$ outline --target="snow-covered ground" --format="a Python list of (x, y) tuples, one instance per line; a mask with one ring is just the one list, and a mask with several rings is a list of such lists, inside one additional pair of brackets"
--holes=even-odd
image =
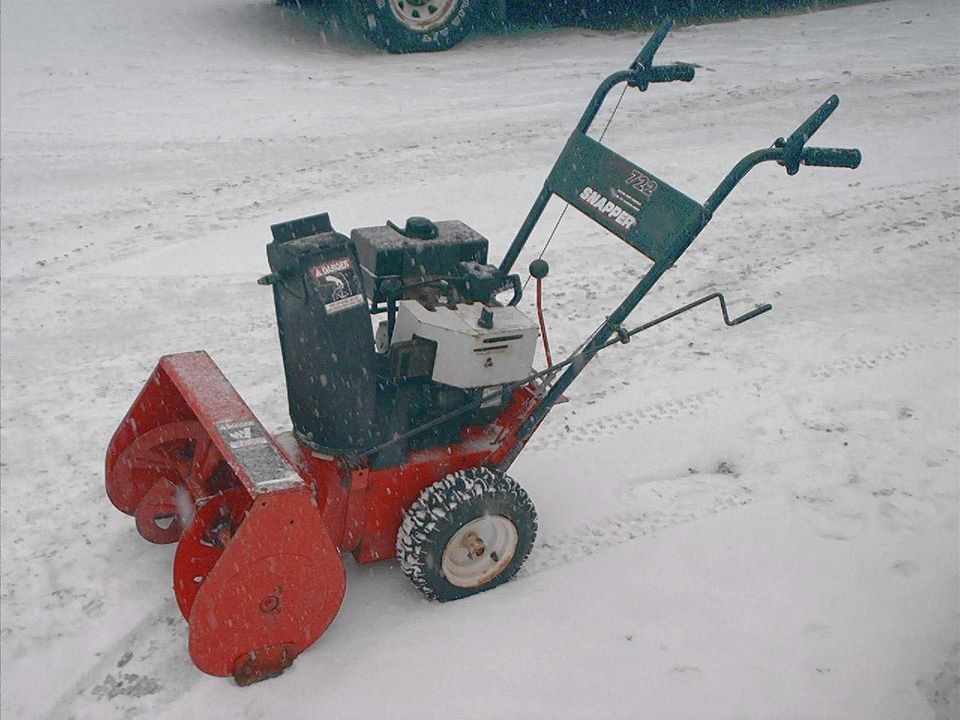
[[(861, 147), (860, 170), (805, 169), (792, 179), (775, 166), (755, 170), (635, 315), (637, 323), (719, 288), (738, 313), (769, 300), (775, 311), (732, 330), (723, 327), (715, 308), (697, 310), (606, 353), (585, 373), (511, 470), (538, 504), (542, 535), (524, 573), (504, 588), (457, 603), (427, 603), (393, 562), (361, 567), (347, 559), (348, 595), (332, 629), (280, 678), (245, 689), (195, 670), (170, 585), (173, 548), (148, 545), (103, 495), (102, 458), (110, 436), (160, 354), (205, 347), (271, 430), (289, 426), (270, 293), (258, 285), (270, 223), (327, 210), (340, 230), (418, 215), (462, 219), (491, 238), (495, 260), (502, 254), (597, 81), (630, 61), (645, 38), (635, 32), (521, 31), (473, 39), (448, 54), (396, 57), (319, 36), (308, 24), (262, 0), (4, 0), (2, 8), (2, 631), (3, 718), (797, 718), (957, 718), (958, 709), (958, 279), (960, 271), (960, 9), (954, 0), (900, 0), (799, 15), (678, 29), (666, 40), (659, 58), (699, 63), (697, 81), (628, 93), (605, 140), (613, 147), (702, 201), (739, 156), (788, 133), (832, 92), (843, 102), (813, 144)], [(555, 356), (572, 349), (626, 291), (643, 267), (639, 254), (569, 212), (550, 248), (546, 298)], [(520, 268), (538, 251), (560, 207), (552, 205)]]

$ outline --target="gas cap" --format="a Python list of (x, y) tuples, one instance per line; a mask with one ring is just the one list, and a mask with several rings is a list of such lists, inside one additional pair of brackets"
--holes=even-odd
[(404, 229), (402, 234), (410, 238), (426, 240), (435, 239), (438, 235), (438, 229), (436, 224), (428, 218), (420, 216), (411, 216), (406, 221)]

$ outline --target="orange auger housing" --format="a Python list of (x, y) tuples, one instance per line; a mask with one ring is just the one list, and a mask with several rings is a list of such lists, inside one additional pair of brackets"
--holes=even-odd
[(337, 613), (345, 591), (345, 576), (339, 553), (325, 527), (313, 486), (305, 483), (205, 351), (164, 357), (113, 437), (106, 457), (107, 494), (118, 509), (135, 517), (138, 530), (148, 540), (158, 543), (179, 542), (174, 564), (174, 587), (179, 607), (190, 625), (190, 654), (199, 668), (213, 675), (236, 675), (240, 683), (279, 673), (324, 632)]
[(173, 569), (174, 589), (179, 608), (189, 623), (189, 652), (196, 665), (207, 674), (234, 677), (242, 685), (279, 674), (326, 630), (339, 610), (345, 592), (345, 574), (339, 553), (352, 551), (361, 563), (394, 557), (397, 533), (404, 513), (423, 490), (455, 470), (500, 462), (515, 446), (516, 430), (540, 400), (534, 386), (521, 388), (497, 421), (487, 427), (467, 428), (457, 444), (410, 453), (402, 466), (373, 470), (303, 448), (290, 432), (272, 438), (205, 351), (164, 356), (110, 441), (106, 459), (106, 490), (116, 508), (134, 517), (139, 534), (153, 543), (178, 543)]

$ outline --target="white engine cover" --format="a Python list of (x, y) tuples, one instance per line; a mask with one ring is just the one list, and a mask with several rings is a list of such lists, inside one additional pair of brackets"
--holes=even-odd
[(398, 312), (392, 339), (393, 343), (412, 340), (414, 336), (437, 342), (437, 351), (432, 377), (434, 381), (461, 388), (470, 388), (502, 384), (523, 379), (531, 373), (538, 331), (537, 325), (514, 306), (492, 307), (493, 327), (488, 329), (478, 326), (481, 310), (485, 307), (482, 303), (460, 304), (454, 310), (443, 306), (431, 311), (415, 300), (403, 300), (398, 302)]

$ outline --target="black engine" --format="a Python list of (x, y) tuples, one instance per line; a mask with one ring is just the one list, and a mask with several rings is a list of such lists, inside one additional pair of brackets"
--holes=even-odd
[[(390, 343), (399, 300), (415, 300), (428, 309), (475, 302), (497, 305), (496, 293), (512, 285), (515, 291), (511, 305), (519, 299), (519, 277), (504, 277), (494, 266), (486, 265), (488, 240), (460, 221), (433, 222), (420, 217), (409, 218), (403, 228), (390, 224), (353, 230), (349, 238), (334, 230), (326, 213), (271, 226), (273, 241), (266, 246), (271, 273), (260, 279), (261, 284), (272, 284), (291, 416), (296, 434), (317, 451), (337, 455), (354, 455), (397, 438), (479, 398), (482, 390), (449, 386), (431, 379), (437, 343), (414, 336), (410, 341)], [(370, 456), (375, 467), (402, 463), (407, 451), (456, 442), (463, 426), (487, 421), (503, 407), (498, 401), (491, 407), (473, 410), (425, 429)], [(381, 352), (377, 352), (370, 316), (383, 313), (388, 317), (379, 327)]]

